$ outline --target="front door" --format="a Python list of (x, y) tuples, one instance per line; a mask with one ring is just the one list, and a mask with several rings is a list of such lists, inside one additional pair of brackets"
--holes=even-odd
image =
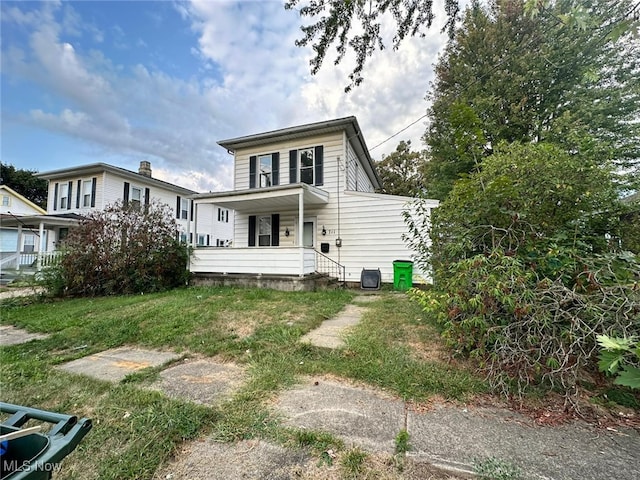
[(314, 248), (315, 230), (315, 221), (305, 221), (303, 227), (303, 247), (309, 247)]

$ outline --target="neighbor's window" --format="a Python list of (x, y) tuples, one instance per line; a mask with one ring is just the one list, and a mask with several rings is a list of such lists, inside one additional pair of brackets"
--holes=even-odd
[(90, 207), (91, 205), (92, 187), (92, 180), (84, 180), (82, 189), (83, 188), (82, 192), (83, 196), (83, 207)]
[(271, 216), (262, 216), (258, 218), (258, 246), (271, 246), (271, 236), (272, 232), (271, 223)]
[(67, 209), (68, 207), (69, 198), (68, 197), (69, 193), (68, 188), (68, 183), (64, 183), (60, 185), (60, 209)]
[(272, 186), (272, 155), (263, 155), (258, 157), (260, 177), (259, 183), (260, 187), (268, 187)]
[(311, 148), (299, 150), (300, 168), (300, 182), (312, 185), (314, 185), (314, 150), (315, 149)]
[(30, 253), (34, 252), (35, 248), (35, 235), (31, 234), (25, 234), (24, 237), (24, 243), (23, 252), (26, 253)]
[(141, 188), (136, 187), (132, 187), (131, 190), (131, 196), (130, 200), (133, 205), (139, 208), (141, 204), (142, 192)]
[(181, 213), (180, 218), (183, 219), (187, 219), (188, 217), (188, 199), (183, 199), (185, 198), (181, 199)]
[(4, 195), (2, 197), (2, 206), (6, 206), (6, 207), (10, 206), (10, 197), (5, 195)]

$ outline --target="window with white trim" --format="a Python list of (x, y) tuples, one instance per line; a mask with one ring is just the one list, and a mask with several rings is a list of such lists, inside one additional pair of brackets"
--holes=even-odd
[(272, 186), (272, 155), (262, 155), (258, 157), (259, 171), (259, 187), (268, 187)]
[(85, 207), (90, 207), (91, 205), (92, 189), (92, 180), (85, 180), (84, 182), (83, 180), (82, 191), (82, 206)]
[(314, 185), (314, 148), (298, 149), (300, 170), (299, 172), (300, 178), (300, 183), (305, 183), (310, 185)]
[(62, 183), (60, 186), (60, 198), (59, 203), (60, 209), (67, 209), (69, 204), (69, 196), (68, 183)]
[(10, 197), (6, 195), (3, 195), (2, 198), (2, 206), (9, 207), (10, 205)]
[(31, 234), (25, 234), (24, 237), (23, 248), (23, 252), (26, 253), (33, 253), (35, 250), (35, 235)]
[(131, 187), (131, 193), (130, 202), (136, 207), (140, 207), (142, 198), (142, 189), (138, 187)]
[(189, 207), (188, 203), (188, 199), (182, 198), (181, 201), (181, 205), (180, 218), (183, 219), (188, 219), (188, 207)]
[(272, 229), (271, 216), (259, 216), (258, 219), (258, 246), (271, 246)]

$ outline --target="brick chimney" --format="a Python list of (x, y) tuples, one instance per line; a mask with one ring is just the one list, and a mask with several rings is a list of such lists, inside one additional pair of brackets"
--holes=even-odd
[(152, 177), (151, 163), (148, 161), (141, 161), (140, 164), (139, 170), (138, 174), (148, 177)]

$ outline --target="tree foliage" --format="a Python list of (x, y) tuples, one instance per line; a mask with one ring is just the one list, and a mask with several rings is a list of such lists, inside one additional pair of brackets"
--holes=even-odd
[(61, 293), (77, 296), (92, 296), (154, 292), (185, 285), (188, 280), (187, 262), (189, 255), (189, 248), (177, 239), (177, 226), (170, 208), (166, 204), (152, 203), (147, 206), (125, 205), (117, 203), (101, 211), (92, 212), (75, 228), (71, 230), (65, 241), (63, 259), (53, 272), (49, 272), (48, 283)]
[(38, 178), (34, 175), (36, 171), (20, 169), (16, 169), (13, 165), (0, 164), (0, 176), (2, 183), (6, 185), (15, 191), (42, 208), (46, 209), (48, 189), (48, 184), (46, 180)]
[[(632, 10), (630, 1), (560, 0), (539, 11), (535, 17), (526, 12), (524, 0), (499, 0), (487, 7), (474, 4), (465, 11), (464, 19), (436, 65), (436, 76), (429, 97), (432, 102), (429, 112), (431, 122), (424, 138), (430, 149), (427, 190), (432, 197), (443, 199), (460, 175), (474, 171), (500, 142), (551, 142), (562, 146), (565, 150), (613, 161), (624, 171), (637, 174), (640, 156), (640, 124), (637, 120), (640, 113), (640, 45), (634, 33), (629, 15)], [(575, 13), (579, 7), (589, 14), (577, 18)]]
[(383, 156), (382, 160), (376, 163), (376, 169), (380, 177), (382, 185), (382, 193), (407, 196), (415, 196), (421, 191), (424, 179), (423, 176), (426, 160), (426, 152), (421, 152), (411, 151), (411, 140), (407, 141), (401, 141), (396, 148), (396, 150), (387, 156)]
[[(349, 48), (356, 54), (355, 66), (349, 77), (350, 83), (345, 92), (361, 84), (363, 80), (362, 73), (368, 59), (374, 52), (386, 48), (382, 33), (382, 22), (386, 17), (395, 22), (396, 32), (392, 40), (392, 46), (396, 49), (405, 38), (417, 35), (424, 36), (426, 30), (431, 27), (435, 18), (432, 1), (414, 0), (312, 0), (299, 9), (301, 16), (315, 19), (316, 23), (301, 27), (304, 37), (296, 42), (297, 46), (312, 45), (315, 55), (310, 61), (312, 74), (317, 73), (328, 54), (330, 47), (335, 44), (336, 54), (335, 65), (340, 64)], [(445, 0), (446, 20), (442, 28), (452, 33), (459, 10), (458, 0)], [(305, 0), (288, 0), (285, 4), (286, 9), (296, 9)]]

